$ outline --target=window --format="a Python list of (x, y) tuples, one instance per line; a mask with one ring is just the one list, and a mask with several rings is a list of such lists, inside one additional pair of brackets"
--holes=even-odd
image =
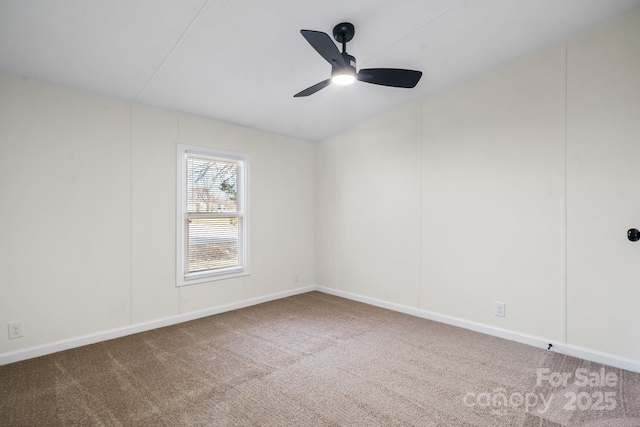
[(248, 224), (247, 206), (248, 198), (247, 184), (248, 168), (248, 155), (183, 145), (178, 145), (178, 200), (177, 223), (177, 254), (178, 258), (177, 279), (177, 286), (245, 275), (249, 275), (247, 238)]

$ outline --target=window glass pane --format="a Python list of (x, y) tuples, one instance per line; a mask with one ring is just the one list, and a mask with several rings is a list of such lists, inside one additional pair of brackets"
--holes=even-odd
[(186, 207), (188, 213), (237, 212), (237, 200), (238, 166), (236, 162), (193, 156), (189, 155), (187, 159), (187, 194)]
[(220, 268), (236, 266), (240, 265), (239, 246), (242, 219), (234, 217), (219, 217), (215, 218), (192, 218), (187, 220), (187, 273)]

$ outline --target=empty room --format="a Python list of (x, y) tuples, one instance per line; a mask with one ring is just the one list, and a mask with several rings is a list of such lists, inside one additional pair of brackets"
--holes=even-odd
[(401, 0), (395, 1), (195, 0), (0, 0), (0, 328), (0, 426), (406, 426), (639, 427), (640, 419), (640, 0)]

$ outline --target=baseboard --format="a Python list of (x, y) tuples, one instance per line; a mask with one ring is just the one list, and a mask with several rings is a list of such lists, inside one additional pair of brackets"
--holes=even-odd
[(467, 320), (428, 311), (356, 294), (321, 286), (315, 286), (316, 290), (325, 293), (383, 308), (435, 321), (490, 335), (540, 348), (547, 349), (549, 344), (552, 344), (552, 351), (562, 354), (635, 372), (640, 372), (640, 361), (621, 357), (615, 355), (573, 345), (491, 326)]
[(138, 333), (185, 322), (229, 311), (235, 310), (316, 290), (316, 286), (312, 285), (304, 287), (253, 298), (183, 314), (171, 316), (155, 320), (122, 327), (69, 339), (0, 354), (0, 366), (7, 364), (42, 356), (66, 350)]

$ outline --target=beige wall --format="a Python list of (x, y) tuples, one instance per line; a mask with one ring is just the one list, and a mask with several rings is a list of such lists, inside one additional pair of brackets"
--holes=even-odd
[[(0, 239), (0, 284), (2, 291), (0, 302), (0, 324), (4, 330), (0, 337), (0, 352), (23, 348), (129, 324), (131, 315), (130, 280), (131, 273), (130, 252), (131, 177), (129, 132), (131, 115), (126, 105), (101, 101), (78, 94), (6, 80), (0, 80)], [(5, 324), (17, 320), (23, 320), (24, 337), (9, 342)]]
[[(562, 211), (563, 179), (562, 148), (562, 115), (563, 95), (561, 74), (563, 49), (555, 48), (519, 62), (423, 104), (422, 165), (422, 255), (421, 308), (554, 340), (561, 339), (560, 295), (562, 255), (561, 238), (563, 234)], [(494, 301), (506, 302), (507, 317), (494, 316)]]
[(640, 360), (640, 340), (637, 332), (640, 327), (640, 242), (632, 243), (626, 239), (626, 231), (631, 228), (640, 229), (640, 12), (621, 22), (585, 36), (569, 44), (567, 59), (568, 78), (567, 83), (567, 244), (567, 276), (567, 336), (569, 341), (588, 348), (596, 348)]
[[(640, 126), (640, 16), (639, 12), (559, 46), (553, 47), (506, 66), (441, 95), (371, 121), (319, 144), (316, 150), (316, 284), (469, 321), (640, 360), (640, 341), (633, 339), (640, 324), (638, 273), (640, 269), (640, 245), (626, 241), (626, 229), (640, 226), (640, 198), (636, 187), (640, 180)], [(506, 318), (493, 316), (494, 301), (506, 302)]]
[[(27, 348), (94, 333), (307, 286), (314, 283), (314, 147), (310, 143), (257, 132), (238, 127), (112, 101), (60, 89), (0, 77), (0, 234), (2, 241), (0, 248), (0, 325), (22, 319), (25, 337), (8, 341), (6, 333), (0, 336), (0, 353)], [(251, 229), (251, 276), (180, 287), (175, 286), (176, 143), (196, 145), (250, 153)], [(299, 282), (293, 283), (293, 273), (299, 274)]]
[(317, 230), (317, 280), (318, 284), (401, 304), (416, 305), (419, 300), (418, 286), (420, 278), (420, 107), (414, 107), (382, 118), (334, 138), (318, 146), (317, 157)]

